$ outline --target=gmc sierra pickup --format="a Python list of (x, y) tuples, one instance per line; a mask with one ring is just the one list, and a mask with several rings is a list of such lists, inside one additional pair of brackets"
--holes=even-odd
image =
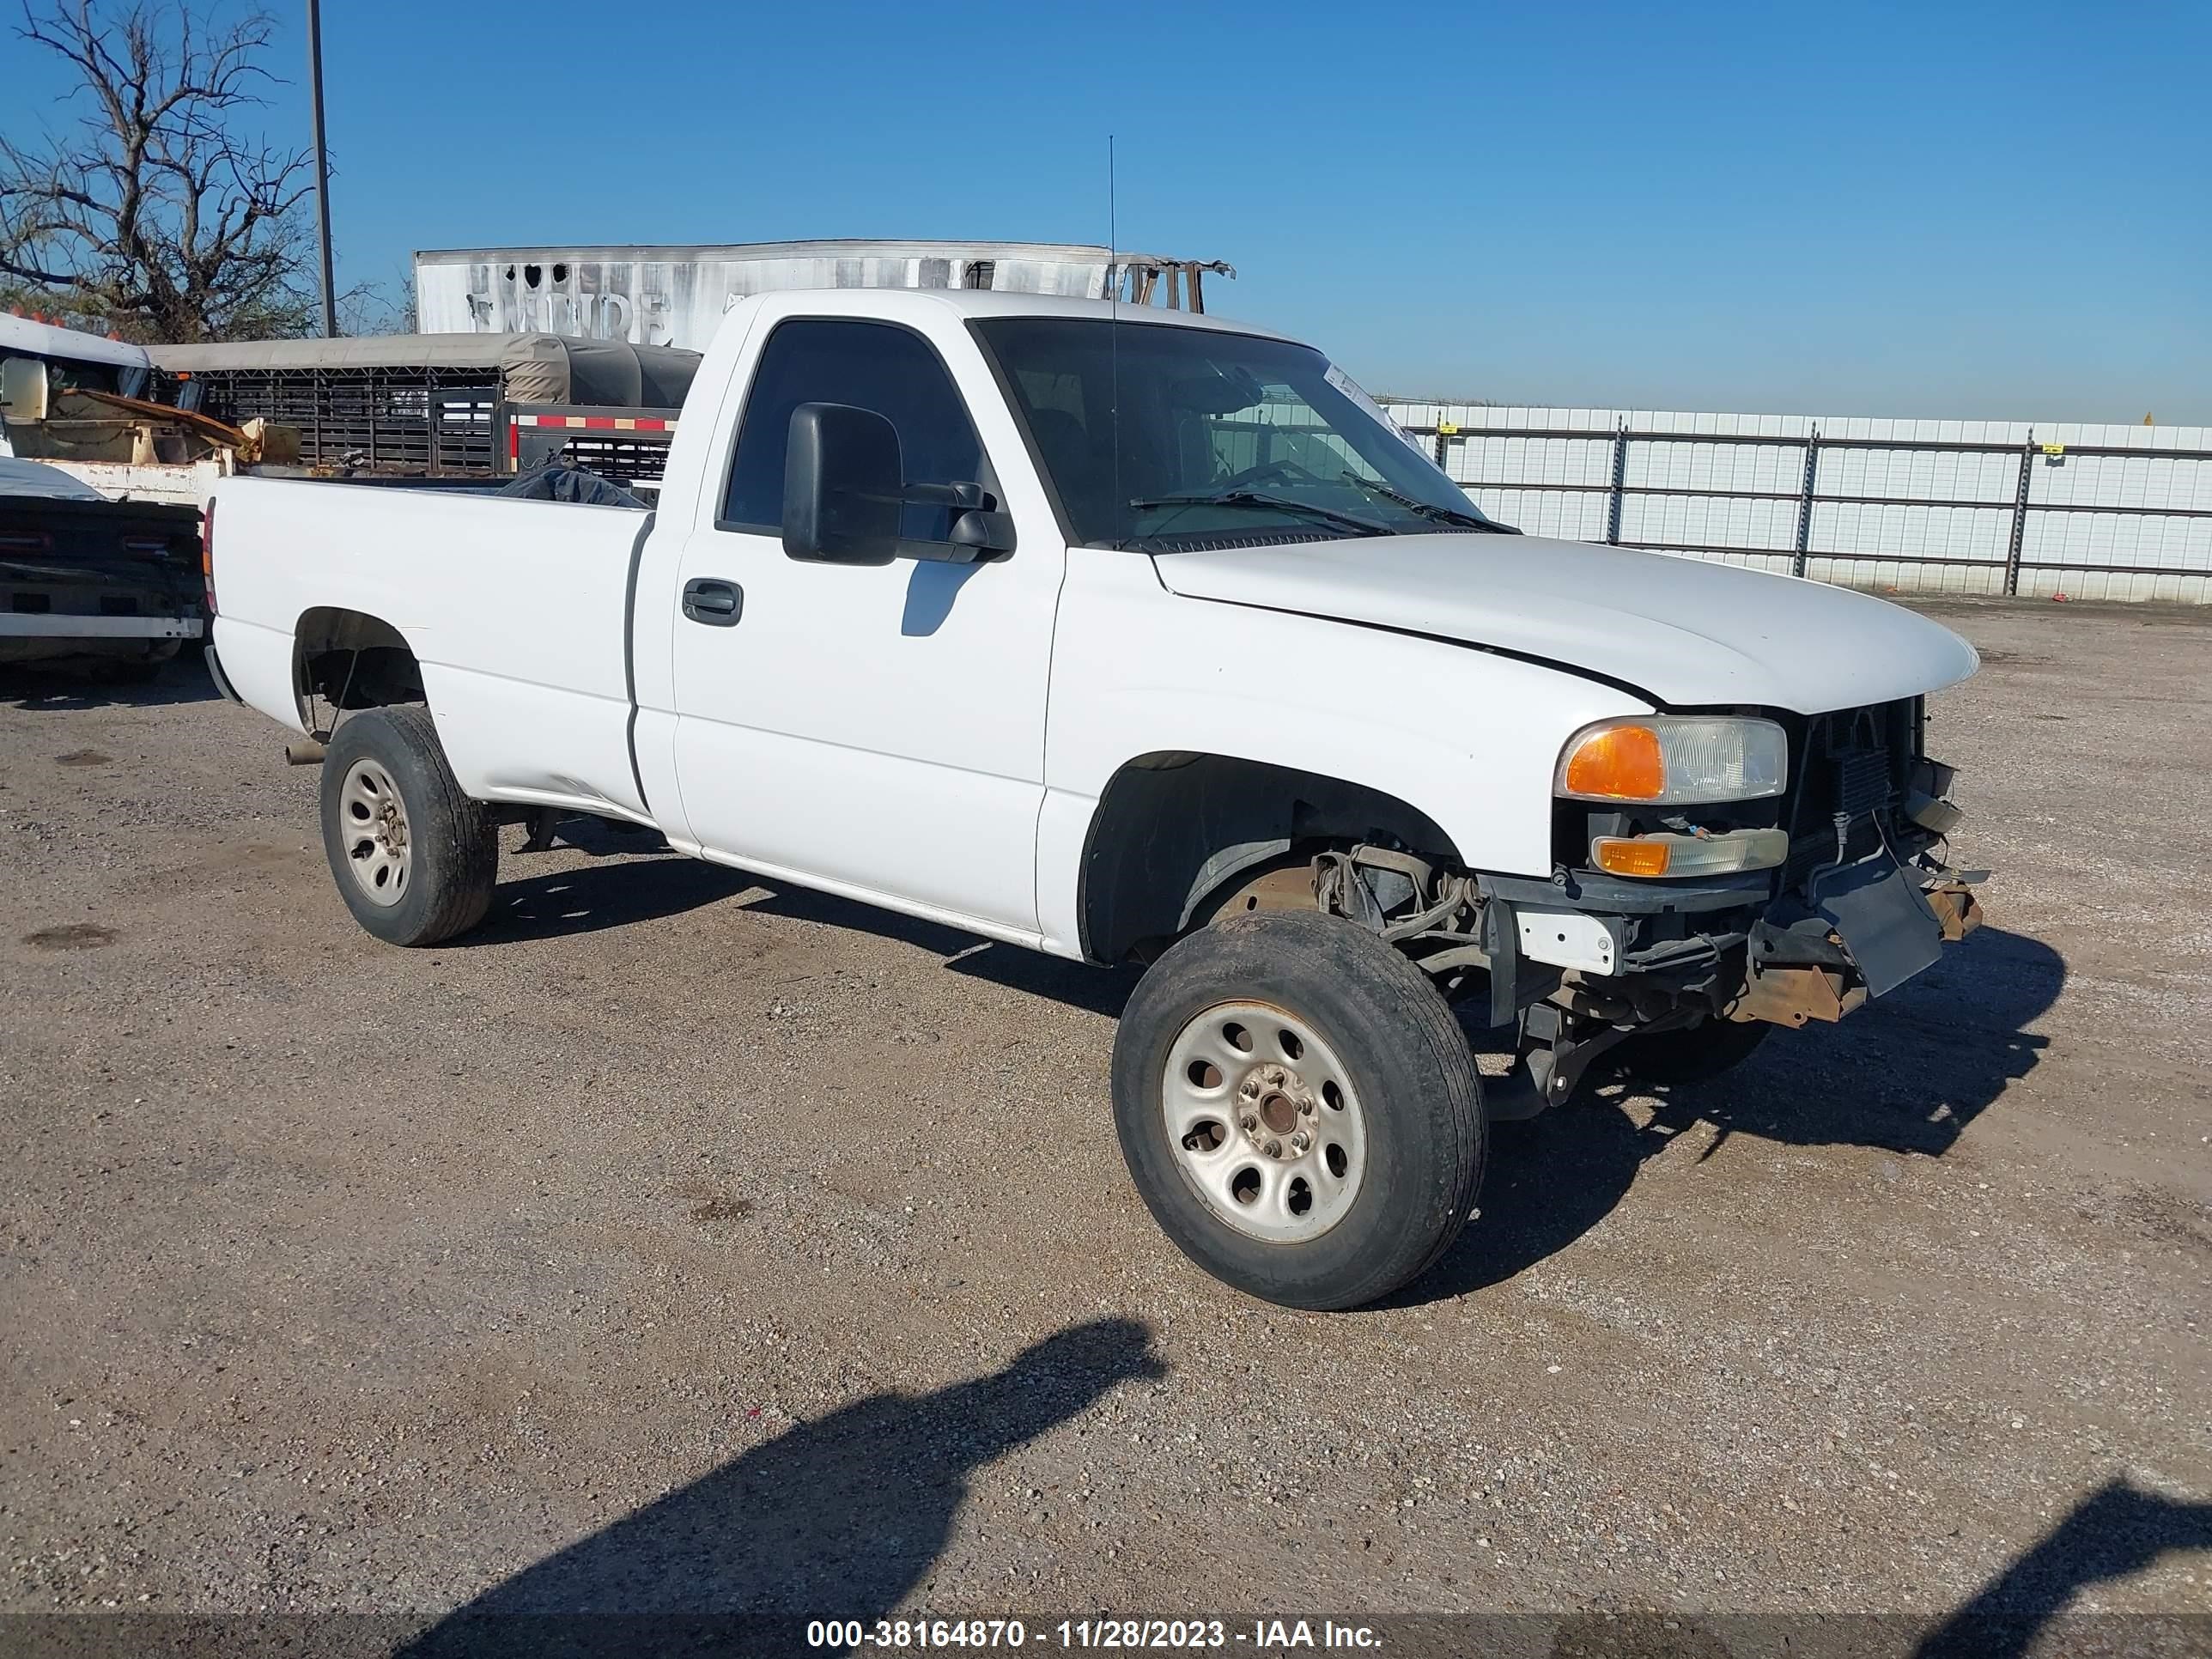
[[(1556, 1105), (1596, 1063), (1680, 1082), (1740, 1061), (1771, 1028), (1837, 1018), (1917, 973), (1979, 919), (1966, 882), (1946, 861), (1950, 770), (1923, 753), (1924, 695), (1975, 672), (1974, 652), (1939, 624), (1862, 594), (1713, 563), (1522, 536), (1486, 518), (1317, 350), (1221, 319), (995, 293), (847, 290), (757, 295), (732, 307), (685, 402), (657, 512), (240, 478), (216, 488), (210, 570), (218, 682), (324, 749), (321, 825), (337, 890), (364, 928), (394, 945), (432, 945), (485, 916), (505, 822), (586, 813), (656, 827), (681, 851), (1074, 959), (1147, 965), (1118, 1027), (1111, 1080), (1117, 1134), (1139, 1192), (1173, 1241), (1209, 1273), (1256, 1296), (1304, 1308), (1348, 1308), (1404, 1285), (1453, 1243), (1477, 1197), (1490, 1120)], [(1520, 1059), (1486, 1100), (1468, 1029), (1510, 1035)]]

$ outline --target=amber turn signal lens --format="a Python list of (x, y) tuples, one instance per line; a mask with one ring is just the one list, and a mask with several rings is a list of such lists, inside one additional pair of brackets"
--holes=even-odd
[(1668, 841), (1643, 838), (1599, 837), (1592, 844), (1593, 858), (1599, 868), (1617, 875), (1644, 878), (1662, 877), (1667, 874), (1671, 862), (1672, 847)]
[(1622, 724), (1601, 729), (1583, 739), (1569, 757), (1563, 774), (1565, 793), (1585, 799), (1654, 800), (1664, 793), (1665, 773), (1660, 735), (1650, 726)]

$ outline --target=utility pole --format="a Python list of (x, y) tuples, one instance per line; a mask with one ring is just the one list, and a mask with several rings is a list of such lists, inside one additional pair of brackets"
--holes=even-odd
[(307, 0), (314, 159), (319, 215), (323, 331), (325, 337), (337, 337), (332, 264), (329, 185), (330, 173), (325, 136), (319, 0)]

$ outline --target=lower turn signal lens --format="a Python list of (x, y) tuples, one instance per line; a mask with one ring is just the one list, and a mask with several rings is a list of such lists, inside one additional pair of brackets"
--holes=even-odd
[(1592, 842), (1592, 860), (1598, 868), (1617, 875), (1642, 878), (1708, 876), (1771, 868), (1783, 865), (1788, 858), (1790, 842), (1785, 830), (1762, 828), (1707, 835), (1656, 834), (1626, 837), (1598, 837)]
[(1593, 842), (1593, 859), (1599, 868), (1617, 875), (1644, 878), (1663, 877), (1668, 873), (1672, 850), (1670, 842), (1660, 839), (1600, 837)]

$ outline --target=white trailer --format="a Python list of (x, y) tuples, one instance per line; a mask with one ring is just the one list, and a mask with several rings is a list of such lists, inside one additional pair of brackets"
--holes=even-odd
[(1074, 298), (1104, 299), (1111, 282), (1125, 301), (1203, 312), (1203, 275), (1235, 276), (1224, 263), (1176, 260), (1091, 245), (842, 240), (734, 245), (524, 246), (418, 252), (414, 258), (418, 328), (423, 332), (539, 332), (704, 350), (732, 301), (780, 290), (848, 288), (958, 289)]

